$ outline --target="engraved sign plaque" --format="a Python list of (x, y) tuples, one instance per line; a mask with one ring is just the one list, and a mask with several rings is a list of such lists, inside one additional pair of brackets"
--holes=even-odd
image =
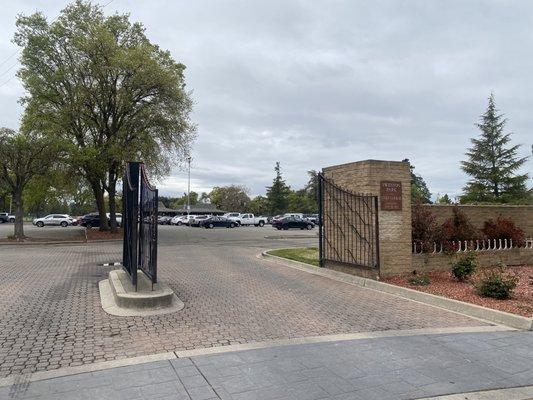
[(380, 181), (380, 206), (382, 211), (402, 211), (402, 186), (401, 182), (389, 181)]

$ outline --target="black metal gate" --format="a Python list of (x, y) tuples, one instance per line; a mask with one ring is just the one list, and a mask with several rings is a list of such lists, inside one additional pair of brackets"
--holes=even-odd
[(129, 162), (125, 168), (123, 182), (123, 202), (122, 223), (124, 232), (123, 245), (123, 257), (122, 266), (130, 276), (132, 284), (135, 286), (137, 285), (138, 247), (138, 208), (139, 186), (139, 167), (140, 163), (134, 162)]
[(157, 283), (157, 242), (158, 190), (150, 184), (147, 178), (144, 164), (139, 162), (128, 162), (125, 169), (123, 184), (123, 213), (122, 220), (124, 232), (123, 247), (123, 267), (130, 276), (132, 284), (137, 288), (137, 270), (139, 269), (148, 276), (152, 284)]
[(319, 246), (320, 266), (323, 267), (332, 264), (347, 266), (379, 269), (379, 238), (378, 215), (378, 196), (353, 193), (338, 186), (320, 173), (318, 181), (319, 227)]
[(139, 267), (151, 280), (152, 284), (157, 282), (157, 249), (158, 207), (158, 190), (150, 184), (147, 178), (144, 164), (141, 164), (141, 181), (140, 204), (140, 216), (139, 225), (140, 229), (139, 242)]

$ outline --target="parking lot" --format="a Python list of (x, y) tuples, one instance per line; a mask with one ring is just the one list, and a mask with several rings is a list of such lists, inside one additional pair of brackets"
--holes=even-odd
[[(285, 231), (279, 231), (275, 229), (270, 225), (266, 225), (262, 227), (246, 226), (234, 228), (217, 228), (208, 230), (203, 228), (195, 227), (181, 226), (159, 225), (158, 229), (159, 235), (159, 245), (163, 246), (165, 245), (195, 243), (201, 243), (207, 240), (214, 244), (219, 243), (248, 243), (254, 246), (264, 243), (268, 243), (273, 240), (282, 239), (296, 238), (300, 240), (304, 238), (309, 239), (311, 245), (318, 244), (317, 228), (309, 231), (304, 231), (297, 229)], [(69, 226), (65, 228), (57, 226), (47, 226), (40, 228), (29, 223), (24, 224), (25, 235), (40, 240), (67, 240), (71, 239), (76, 240), (84, 237), (85, 228), (77, 226)], [(0, 224), (0, 238), (4, 238), (13, 234), (13, 223)]]
[[(57, 226), (46, 226), (42, 228), (36, 227), (30, 222), (24, 222), (24, 232), (26, 236), (40, 240), (77, 240), (84, 237), (84, 228), (81, 227), (69, 226), (65, 228)], [(4, 238), (13, 234), (13, 223), (4, 223), (0, 225), (0, 238)]]

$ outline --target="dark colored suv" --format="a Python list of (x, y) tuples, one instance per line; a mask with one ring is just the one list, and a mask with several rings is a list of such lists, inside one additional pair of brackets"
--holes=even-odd
[(99, 227), (100, 225), (100, 219), (99, 214), (95, 213), (85, 215), (81, 218), (80, 225), (89, 229), (93, 227)]

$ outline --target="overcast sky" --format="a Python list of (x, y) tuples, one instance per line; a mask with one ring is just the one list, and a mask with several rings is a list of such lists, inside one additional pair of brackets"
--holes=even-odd
[[(275, 161), (280, 161), (284, 177), (293, 188), (301, 188), (307, 180), (306, 170), (365, 159), (410, 160), (425, 179), (432, 193), (458, 195), (467, 178), (458, 167), (471, 137), (479, 134), (474, 124), (485, 109), (490, 91), (495, 93), (497, 105), (508, 118), (508, 130), (514, 132), (513, 142), (522, 143), (521, 156), (530, 155), (533, 136), (533, 2), (504, 0), (386, 1), (300, 1), (280, 0), (258, 1), (182, 1), (114, 0), (104, 8), (106, 13), (129, 12), (133, 20), (143, 22), (149, 39), (171, 52), (174, 58), (187, 66), (186, 79), (196, 104), (193, 119), (198, 125), (198, 138), (193, 149), (192, 190), (205, 191), (216, 185), (240, 184), (249, 187), (252, 195), (263, 194), (272, 180)], [(68, 2), (58, 0), (1, 0), (0, 29), (0, 125), (17, 129), (22, 109), (17, 101), (24, 92), (15, 76), (18, 54), (5, 61), (17, 48), (12, 42), (16, 15), (40, 10), (53, 19)], [(160, 194), (175, 195), (186, 191), (186, 172), (176, 169), (169, 178), (159, 183)], [(533, 171), (533, 163), (530, 159), (523, 171)]]

